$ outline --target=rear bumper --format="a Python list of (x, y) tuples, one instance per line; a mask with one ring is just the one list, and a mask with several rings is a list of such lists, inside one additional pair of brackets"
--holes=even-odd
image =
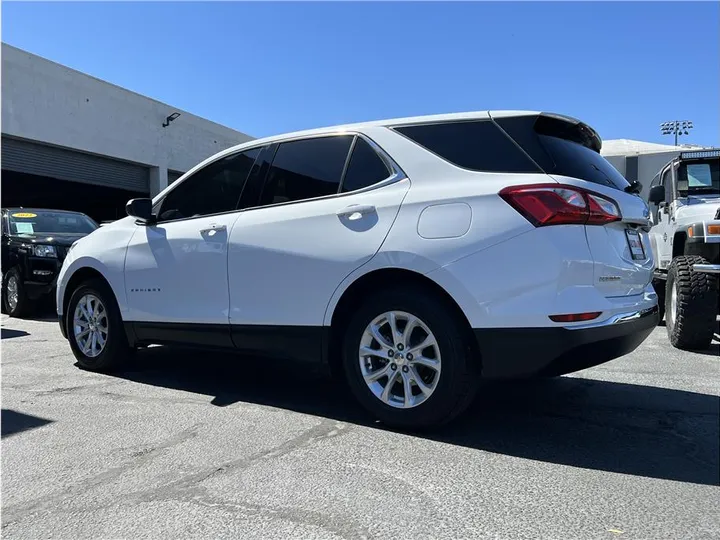
[(632, 352), (647, 338), (659, 322), (658, 306), (617, 316), (597, 326), (575, 327), (571, 329), (558, 327), (538, 328), (498, 328), (473, 330), (480, 350), (484, 379), (505, 379), (560, 375), (584, 369), (604, 363)]

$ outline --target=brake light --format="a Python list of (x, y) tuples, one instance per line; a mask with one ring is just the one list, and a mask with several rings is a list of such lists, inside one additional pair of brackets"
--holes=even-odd
[(612, 200), (602, 195), (573, 186), (554, 184), (539, 184), (537, 185), (511, 186), (503, 189), (498, 193), (502, 198), (536, 227), (552, 225), (572, 224), (595, 225), (601, 225), (622, 220), (619, 206)]
[(586, 321), (592, 320), (598, 318), (602, 312), (585, 312), (587, 313), (572, 314), (556, 315), (552, 315), (548, 317), (555, 322), (568, 323)]

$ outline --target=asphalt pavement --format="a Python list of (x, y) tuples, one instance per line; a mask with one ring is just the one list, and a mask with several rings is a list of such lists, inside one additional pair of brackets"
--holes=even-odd
[(143, 351), (124, 371), (108, 376), (79, 370), (55, 320), (18, 320), (2, 315), (2, 539), (161, 538), (326, 539), (335, 538), (386, 538), (701, 539), (720, 538), (720, 343), (700, 354), (673, 350), (660, 326), (635, 353), (598, 367), (556, 379), (485, 386), (467, 415), (438, 432), (414, 435), (390, 431), (370, 421), (343, 389), (321, 373), (275, 361), (155, 348)]

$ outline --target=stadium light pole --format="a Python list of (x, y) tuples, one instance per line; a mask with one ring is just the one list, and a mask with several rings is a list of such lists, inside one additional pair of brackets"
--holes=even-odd
[(675, 146), (678, 146), (678, 136), (689, 135), (689, 130), (693, 129), (693, 121), (680, 121), (676, 120), (674, 121), (665, 122), (660, 125), (662, 134), (667, 135), (674, 134), (674, 142)]

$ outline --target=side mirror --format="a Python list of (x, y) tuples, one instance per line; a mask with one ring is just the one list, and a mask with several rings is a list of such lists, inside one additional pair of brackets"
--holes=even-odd
[(144, 224), (151, 224), (155, 222), (155, 217), (152, 213), (152, 200), (148, 198), (137, 198), (129, 201), (126, 205), (126, 212), (129, 216), (137, 218), (137, 220)]
[(649, 202), (656, 205), (660, 203), (665, 201), (665, 187), (661, 185), (657, 185), (651, 187), (649, 194)]

